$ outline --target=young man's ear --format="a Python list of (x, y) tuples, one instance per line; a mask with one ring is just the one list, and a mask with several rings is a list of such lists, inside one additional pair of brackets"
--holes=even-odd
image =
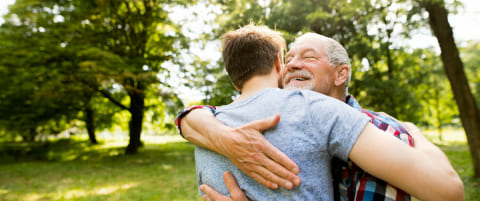
[(232, 81), (232, 84), (237, 91), (241, 92), (241, 91)]
[(276, 73), (280, 73), (282, 69), (283, 65), (283, 61), (281, 52), (278, 52), (277, 55), (275, 63), (275, 70), (278, 72)]
[(335, 70), (336, 70), (335, 85), (338, 86), (344, 85), (344, 84), (347, 80), (350, 74), (350, 69), (347, 65), (343, 64), (338, 66), (337, 66)]

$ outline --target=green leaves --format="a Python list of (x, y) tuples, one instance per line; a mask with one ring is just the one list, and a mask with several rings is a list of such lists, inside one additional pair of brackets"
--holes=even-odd
[[(188, 46), (179, 28), (169, 20), (166, 7), (176, 5), (176, 2), (155, 0), (138, 1), (130, 0), (115, 1), (111, 0), (93, 0), (79, 1), (45, 0), (30, 1), (18, 0), (12, 7), (0, 31), (0, 81), (6, 89), (0, 95), (5, 101), (0, 102), (0, 110), (5, 116), (0, 117), (0, 124), (12, 125), (8, 128), (23, 130), (31, 128), (32, 133), (40, 132), (39, 128), (47, 126), (53, 128), (51, 121), (68, 123), (75, 118), (83, 119), (83, 110), (88, 107), (95, 108), (98, 128), (105, 128), (113, 122), (111, 116), (121, 110), (109, 108), (115, 105), (128, 110), (137, 107), (143, 107), (142, 103), (146, 93), (153, 94), (162, 94), (161, 98), (152, 95), (147, 98), (165, 101), (168, 108), (152, 111), (156, 113), (160, 112), (176, 113), (169, 108), (176, 108), (181, 102), (167, 84), (162, 85), (165, 90), (158, 87), (160, 83), (156, 74), (165, 70), (163, 63), (167, 61), (174, 61), (179, 50)], [(148, 101), (153, 104), (164, 105), (162, 102)], [(154, 108), (154, 105), (147, 105), (146, 108)], [(127, 105), (135, 102), (141, 105)], [(141, 119), (144, 115), (135, 115)], [(135, 101), (130, 100), (134, 95)], [(57, 125), (54, 130), (61, 128)], [(138, 112), (145, 112), (141, 108)], [(110, 115), (110, 119), (103, 118)], [(141, 124), (142, 120), (135, 120)]]

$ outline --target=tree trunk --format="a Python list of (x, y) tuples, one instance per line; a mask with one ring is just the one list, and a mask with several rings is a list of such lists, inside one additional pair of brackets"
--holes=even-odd
[(480, 115), (475, 101), (470, 89), (464, 70), (463, 64), (459, 56), (459, 53), (453, 37), (452, 29), (448, 21), (448, 14), (443, 1), (424, 0), (420, 3), (427, 11), (429, 14), (429, 20), (431, 28), (439, 43), (441, 51), (441, 58), (444, 65), (444, 69), (450, 82), (459, 110), (462, 123), (467, 136), (468, 141), (474, 167), (474, 177), (480, 177)]
[[(387, 74), (388, 80), (386, 81), (390, 83), (395, 80), (396, 82), (396, 79), (394, 75), (394, 64), (391, 53), (393, 51), (390, 49), (391, 45), (390, 39), (391, 33), (390, 31), (387, 31), (388, 41), (385, 47), (385, 49), (387, 60)], [(391, 86), (387, 88), (384, 88), (384, 92), (386, 100), (387, 108), (390, 108), (389, 112), (391, 116), (397, 117), (398, 115), (395, 98), (397, 98), (393, 95), (389, 94), (389, 89), (390, 91), (392, 86)]]
[(91, 104), (88, 104), (85, 109), (86, 116), (85, 117), (85, 122), (87, 131), (91, 144), (98, 144), (98, 142), (96, 138), (95, 131), (94, 116), (94, 112), (90, 105)]
[(23, 142), (34, 142), (35, 140), (36, 135), (36, 131), (35, 128), (29, 128), (26, 133), (21, 134)]
[(142, 129), (143, 121), (144, 110), (145, 106), (144, 99), (145, 99), (143, 83), (139, 82), (138, 81), (138, 85), (137, 89), (132, 90), (129, 94), (130, 95), (131, 105), (129, 110), (131, 114), (131, 119), (129, 123), (129, 143), (126, 149), (126, 154), (135, 154), (138, 152), (138, 148), (142, 145), (140, 138)]

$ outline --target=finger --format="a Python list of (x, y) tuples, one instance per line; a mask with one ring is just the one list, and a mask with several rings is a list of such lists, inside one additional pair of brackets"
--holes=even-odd
[(379, 114), (390, 118), (394, 120), (399, 121), (397, 119), (388, 114), (384, 112), (376, 112)]
[[(273, 171), (277, 174), (283, 177), (287, 176), (287, 172), (286, 172), (282, 170), (287, 170), (295, 175), (299, 173), (299, 168), (296, 163), (285, 154), (270, 143), (266, 140), (265, 139), (266, 142), (260, 148), (263, 153), (268, 157), (284, 168), (278, 169), (279, 172)], [(288, 175), (292, 176), (292, 175), (288, 173)]]
[(211, 200), (209, 196), (205, 194), (205, 195), (202, 196), (202, 199), (205, 201), (212, 201), (212, 198)]
[[(300, 178), (296, 175), (299, 173), (299, 169), (295, 162), (282, 152), (270, 143), (263, 137), (252, 137), (249, 139), (256, 139), (250, 141), (255, 141), (254, 146), (259, 150), (256, 158), (251, 158), (251, 163), (256, 164), (262, 164), (261, 167), (267, 167), (268, 171), (259, 172), (256, 170), (258, 174), (260, 174), (262, 178), (266, 178), (267, 182), (262, 183), (259, 178), (257, 181), (270, 188), (276, 188), (276, 186), (272, 186), (267, 183), (274, 183), (289, 189), (293, 187), (288, 183), (292, 183), (296, 185), (300, 185)], [(252, 129), (260, 134), (260, 130), (266, 129), (277, 124), (280, 118), (279, 113), (273, 116), (266, 119), (262, 120), (255, 121), (245, 125), (239, 130), (243, 130), (246, 133), (251, 133)], [(248, 136), (257, 136), (255, 135), (245, 135)]]
[[(288, 180), (281, 178), (265, 168), (263, 165), (255, 164), (249, 164), (250, 167), (246, 166), (245, 167), (252, 171), (244, 171), (247, 175), (256, 181), (265, 186), (272, 189), (277, 189), (279, 185), (287, 189), (292, 189), (293, 187), (293, 183)], [(273, 161), (272, 164), (274, 164)]]
[[(293, 188), (293, 185), (300, 185), (300, 179), (297, 175), (299, 169), (293, 161), (292, 162), (296, 170), (297, 169), (295, 173), (287, 169), (276, 161), (274, 161), (264, 153), (260, 150), (260, 154), (257, 154), (251, 158), (248, 162), (243, 161), (241, 169), (249, 176), (253, 178), (260, 183), (270, 188), (276, 188), (276, 186), (273, 187), (269, 184), (272, 183), (277, 184), (285, 188), (289, 189)], [(252, 177), (253, 173), (258, 174), (260, 177)], [(276, 149), (274, 146), (270, 145), (272, 149)], [(291, 160), (286, 156), (285, 156), (287, 160)], [(277, 151), (283, 154), (278, 149)], [(259, 147), (261, 149), (265, 149), (260, 147)]]
[(250, 127), (261, 132), (277, 125), (280, 119), (280, 114), (276, 114), (270, 117), (260, 120), (253, 121), (245, 125), (244, 127)]
[(266, 169), (260, 169), (258, 173), (268, 180), (285, 188), (289, 189), (293, 188), (293, 185), (299, 186), (301, 182), (300, 177), (296, 174), (275, 162), (276, 161), (269, 160), (264, 163), (264, 168)]
[(274, 183), (257, 173), (257, 171), (255, 172), (246, 172), (247, 176), (251, 177), (253, 179), (258, 182), (262, 185), (266, 186), (268, 188), (272, 189), (276, 189), (278, 188), (278, 184)]
[[(200, 190), (206, 194), (206, 198), (209, 200), (216, 201), (227, 201), (232, 200), (226, 196), (223, 195), (219, 193), (212, 188), (208, 185), (207, 184), (203, 184), (201, 185), (200, 186)], [(207, 200), (203, 197), (205, 197), (205, 195), (201, 197), (205, 200)]]
[(235, 178), (232, 173), (231, 173), (227, 171), (223, 175), (224, 181), (231, 194), (231, 198), (235, 201), (247, 201), (247, 199), (244, 193), (240, 188), (237, 183)]
[[(266, 155), (271, 158), (277, 163), (290, 171), (294, 174), (298, 174), (299, 169), (295, 162), (286, 155), (271, 144), (264, 138), (263, 138), (261, 143), (257, 143), (258, 148)], [(247, 124), (243, 126), (243, 129), (247, 130), (247, 128), (251, 128), (260, 132), (267, 129), (277, 125), (280, 119), (280, 114), (275, 114), (274, 116), (261, 120), (254, 121)], [(285, 174), (279, 173), (283, 176), (288, 176)], [(292, 175), (289, 173), (291, 180)]]
[(418, 128), (413, 124), (409, 122), (400, 122), (405, 129), (407, 130), (410, 135), (414, 135), (419, 132)]
[(421, 133), (417, 126), (410, 122), (401, 122), (402, 125), (410, 132), (416, 132)]
[[(258, 148), (262, 154), (255, 162), (267, 168), (267, 170), (285, 180), (287, 180), (296, 185), (300, 185), (300, 179), (297, 175), (299, 172), (299, 168), (295, 162), (265, 139), (262, 143), (257, 144)], [(266, 175), (262, 175), (263, 177), (270, 178), (270, 177)], [(277, 179), (274, 183), (280, 184)]]
[[(265, 181), (273, 183), (288, 189), (292, 189), (294, 184), (298, 184), (293, 182), (297, 179), (300, 180), (297, 176), (291, 173), (282, 167), (270, 160), (270, 161), (266, 162), (264, 166), (260, 166), (256, 168), (256, 174), (258, 174), (261, 178), (267, 180)], [(282, 169), (284, 173), (290, 175), (286, 177), (291, 179), (286, 179), (279, 176), (275, 174), (269, 169), (266, 167), (270, 168), (273, 166), (277, 166), (277, 169)], [(300, 181), (298, 181), (299, 185)]]
[(402, 124), (407, 130), (414, 140), (414, 147), (417, 147), (417, 143), (421, 141), (429, 141), (423, 134), (417, 126), (410, 122), (401, 122)]

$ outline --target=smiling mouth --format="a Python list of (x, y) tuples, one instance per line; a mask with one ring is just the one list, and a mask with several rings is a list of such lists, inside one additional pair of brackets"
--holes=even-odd
[(302, 86), (306, 83), (311, 81), (312, 79), (313, 81), (313, 76), (310, 72), (304, 71), (296, 71), (288, 73), (285, 77), (287, 78), (284, 80), (284, 84), (285, 86), (290, 85), (289, 87), (294, 87), (294, 88)]
[(310, 78), (306, 77), (294, 77), (289, 79), (288, 78), (288, 82), (285, 82), (288, 84), (293, 81), (297, 82), (301, 82), (310, 80)]
[(290, 79), (292, 80), (301, 81), (305, 81), (309, 79), (305, 78), (292, 78), (294, 79)]

